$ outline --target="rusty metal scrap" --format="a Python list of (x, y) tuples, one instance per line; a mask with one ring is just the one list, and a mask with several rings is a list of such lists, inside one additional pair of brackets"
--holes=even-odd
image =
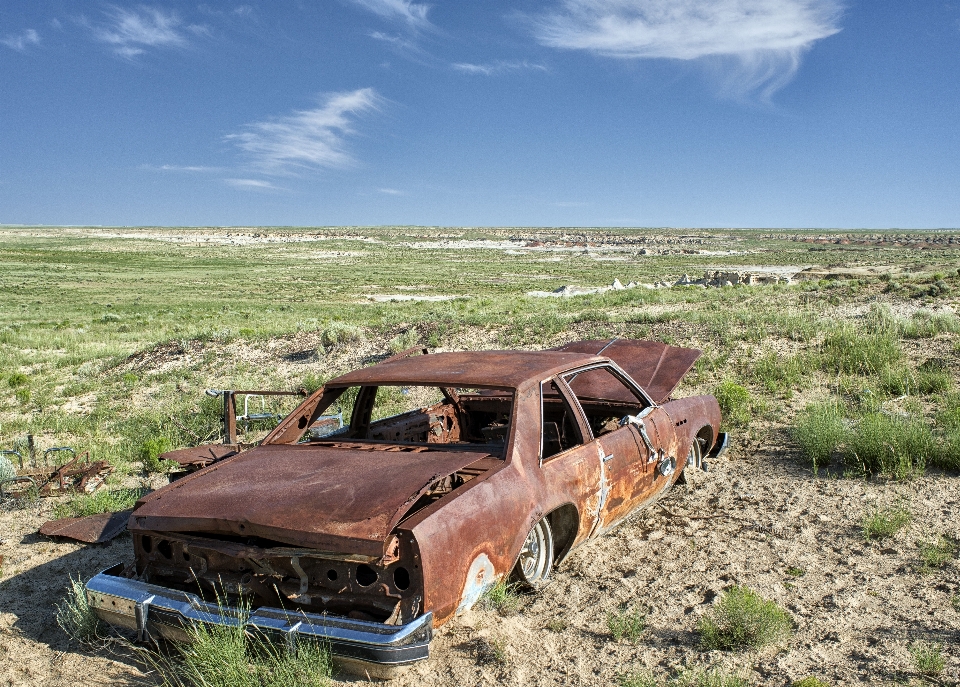
[(112, 470), (112, 466), (106, 461), (91, 461), (89, 450), (77, 456), (73, 449), (68, 447), (56, 447), (45, 452), (45, 456), (51, 453), (71, 452), (74, 458), (53, 470), (48, 467), (32, 467), (20, 469), (15, 477), (0, 481), (0, 496), (6, 497), (15, 496), (22, 496), (34, 489), (39, 497), (61, 496), (72, 493), (91, 493), (103, 485), (106, 477)]
[(67, 538), (90, 544), (104, 543), (113, 539), (118, 536), (127, 529), (127, 522), (133, 509), (114, 513), (105, 513), (88, 516), (65, 518), (49, 521), (43, 524), (39, 530), (40, 534), (47, 536)]

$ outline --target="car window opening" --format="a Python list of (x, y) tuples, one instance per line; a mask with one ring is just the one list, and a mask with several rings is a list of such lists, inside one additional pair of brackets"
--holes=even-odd
[(327, 426), (311, 426), (301, 440), (310, 443), (344, 442), (371, 449), (420, 451), (427, 450), (481, 450), (492, 456), (503, 458), (508, 439), (514, 398), (512, 391), (405, 385), (347, 387), (341, 390), (332, 389), (325, 407), (317, 407), (314, 416), (332, 412), (341, 414), (350, 421), (342, 428), (334, 429)]

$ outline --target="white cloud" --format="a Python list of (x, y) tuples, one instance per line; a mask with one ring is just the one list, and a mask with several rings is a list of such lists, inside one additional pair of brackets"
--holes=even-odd
[(257, 190), (284, 190), (268, 181), (256, 179), (240, 178), (229, 178), (224, 180), (228, 184), (237, 188)]
[(744, 93), (756, 91), (767, 97), (790, 80), (798, 67), (803, 53), (816, 41), (837, 33), (840, 10), (839, 0), (562, 0), (557, 8), (533, 19), (534, 34), (542, 44), (556, 48), (585, 50), (613, 58), (668, 58), (686, 60), (713, 58), (721, 63), (722, 82), (728, 91)]
[(94, 28), (94, 34), (97, 40), (114, 46), (114, 52), (126, 58), (132, 58), (144, 53), (146, 48), (157, 47), (179, 48), (188, 45), (186, 33), (201, 34), (207, 32), (204, 27), (196, 25), (184, 25), (177, 13), (141, 6), (135, 9), (130, 9), (112, 6), (105, 13), (108, 18), (108, 23)]
[(353, 133), (353, 119), (362, 114), (379, 109), (382, 99), (371, 87), (354, 91), (328, 94), (319, 107), (311, 110), (296, 111), (292, 114), (267, 121), (248, 124), (243, 132), (225, 137), (250, 156), (256, 166), (265, 173), (274, 174), (290, 173), (298, 169), (339, 168), (353, 164), (354, 160), (346, 149), (345, 137)]
[(19, 34), (12, 34), (0, 39), (0, 43), (8, 47), (21, 52), (25, 51), (30, 45), (36, 45), (40, 43), (40, 37), (37, 31), (33, 29), (27, 29)]
[(416, 29), (431, 27), (427, 15), (430, 5), (412, 2), (408, 0), (351, 0), (356, 4), (379, 16), (389, 20), (398, 20)]
[(195, 165), (191, 166), (163, 164), (164, 165), (141, 164), (138, 168), (145, 171), (164, 172), (189, 173), (209, 173), (224, 172), (224, 167), (208, 166), (201, 166)]
[(382, 194), (389, 195), (397, 196), (404, 195), (402, 191), (396, 189), (390, 188), (381, 188), (377, 191)]
[(548, 71), (544, 65), (533, 63), (526, 61), (507, 61), (499, 60), (494, 62), (483, 64), (461, 63), (454, 63), (451, 65), (455, 70), (470, 74), (486, 75), (488, 76), (506, 72), (526, 70)]

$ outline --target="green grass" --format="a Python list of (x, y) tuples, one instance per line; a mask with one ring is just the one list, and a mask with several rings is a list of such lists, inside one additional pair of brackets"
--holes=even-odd
[(479, 606), (486, 609), (493, 610), (504, 616), (514, 615), (519, 612), (522, 602), (517, 585), (502, 579), (483, 593), (479, 602)]
[[(174, 656), (149, 651), (144, 655), (147, 662), (159, 676), (164, 687), (291, 687), (326, 687), (331, 684), (332, 665), (329, 652), (322, 643), (300, 639), (292, 652), (284, 645), (271, 642), (264, 638), (247, 636), (243, 623), (231, 626), (198, 624), (188, 626), (189, 643), (174, 643)], [(241, 608), (241, 612), (250, 610)]]
[(918, 553), (921, 566), (921, 572), (929, 573), (942, 569), (958, 554), (958, 544), (955, 539), (940, 535), (937, 540), (932, 542), (922, 541), (917, 543)]
[(791, 566), (786, 569), (786, 573), (792, 577), (797, 578), (803, 577), (806, 573), (806, 571), (800, 568)]
[(666, 680), (658, 680), (650, 671), (636, 671), (619, 676), (617, 683), (620, 687), (748, 687), (748, 680), (740, 676), (716, 669), (706, 671), (694, 669), (686, 669)]
[(831, 687), (830, 683), (829, 683), (814, 676), (810, 676), (794, 681), (791, 685), (791, 687)]
[(700, 619), (697, 627), (701, 645), (708, 650), (732, 651), (761, 648), (768, 645), (788, 640), (792, 635), (792, 619), (788, 613), (774, 602), (764, 599), (745, 586), (734, 586), (727, 590), (711, 610)]
[(147, 493), (148, 489), (140, 488), (120, 488), (114, 489), (102, 488), (92, 494), (85, 494), (69, 497), (66, 501), (56, 504), (54, 511), (54, 518), (79, 517), (111, 512), (119, 512), (133, 507), (137, 500)]
[(876, 375), (889, 366), (901, 362), (903, 355), (902, 349), (895, 335), (887, 333), (869, 334), (852, 326), (843, 325), (827, 333), (820, 347), (820, 366), (826, 371), (834, 373), (864, 375)]
[(714, 390), (714, 394), (720, 406), (722, 421), (722, 429), (737, 428), (745, 427), (750, 421), (752, 416), (751, 399), (750, 393), (745, 387), (730, 380), (724, 380)]
[(944, 670), (946, 663), (943, 653), (943, 647), (939, 644), (919, 642), (910, 647), (910, 652), (916, 672), (923, 676), (933, 678), (939, 676)]
[(802, 411), (793, 429), (793, 436), (805, 458), (816, 468), (829, 463), (832, 456), (846, 442), (849, 432), (844, 415), (844, 408), (839, 402), (827, 401), (810, 404)]
[(606, 621), (608, 630), (615, 641), (625, 639), (634, 643), (638, 641), (646, 626), (646, 614), (638, 608), (632, 608), (628, 606), (622, 606), (615, 611), (606, 613)]
[(88, 603), (85, 590), (85, 583), (79, 577), (75, 579), (71, 577), (69, 586), (66, 594), (56, 606), (56, 621), (60, 628), (73, 640), (82, 644), (89, 644), (106, 635), (107, 627), (92, 610)]
[(894, 508), (875, 508), (868, 511), (864, 516), (861, 523), (861, 530), (865, 540), (881, 540), (893, 537), (896, 533), (910, 522), (912, 518), (911, 514), (904, 508), (896, 507)]

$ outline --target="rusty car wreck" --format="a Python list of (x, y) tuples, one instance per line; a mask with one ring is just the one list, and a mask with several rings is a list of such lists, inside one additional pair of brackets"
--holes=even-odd
[[(668, 491), (686, 468), (701, 468), (726, 446), (717, 401), (711, 395), (670, 400), (671, 393), (701, 352), (651, 341), (615, 340), (575, 342), (549, 351), (452, 352), (396, 358), (334, 378), (300, 404), (258, 446), (221, 459), (140, 499), (129, 520), (136, 562), (116, 566), (92, 578), (86, 587), (89, 604), (105, 621), (137, 631), (140, 637), (184, 638), (188, 623), (246, 623), (249, 629), (292, 641), (312, 637), (323, 641), (346, 670), (403, 666), (427, 658), (433, 629), (476, 603), (486, 589), (507, 576), (530, 587), (540, 587), (574, 547), (602, 534)], [(316, 421), (338, 410), (350, 421), (337, 430)]]

